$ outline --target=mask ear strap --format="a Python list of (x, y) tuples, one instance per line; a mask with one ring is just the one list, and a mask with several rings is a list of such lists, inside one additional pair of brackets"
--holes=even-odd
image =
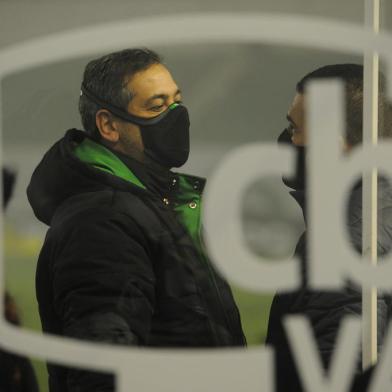
[(118, 107), (106, 102), (87, 89), (85, 85), (82, 83), (80, 95), (87, 97), (91, 101), (102, 107), (104, 109), (106, 109), (119, 118), (125, 121), (141, 126), (146, 126), (153, 125), (157, 124), (160, 120), (164, 118), (172, 108), (170, 106), (167, 110), (155, 117), (147, 119), (141, 117), (135, 116), (129, 113)]

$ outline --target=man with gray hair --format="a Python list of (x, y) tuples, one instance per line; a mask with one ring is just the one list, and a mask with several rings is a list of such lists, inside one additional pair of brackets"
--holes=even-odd
[[(181, 91), (158, 54), (148, 49), (128, 49), (101, 57), (87, 64), (83, 78), (79, 108), (85, 132), (73, 128), (48, 151), (34, 172), (28, 190), (28, 196), (37, 218), (50, 226), (38, 262), (36, 287), (43, 332), (75, 338), (115, 344), (156, 347), (207, 347), (240, 346), (245, 344), (239, 314), (228, 285), (214, 269), (205, 252), (201, 235), (201, 205), (205, 179), (173, 172), (172, 168), (182, 166), (187, 160), (189, 152), (189, 113), (182, 103)], [(112, 377), (50, 365), (50, 392), (114, 391)]]

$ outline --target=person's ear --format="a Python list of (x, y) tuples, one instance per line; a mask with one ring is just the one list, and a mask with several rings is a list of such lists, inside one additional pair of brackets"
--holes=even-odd
[(119, 123), (109, 111), (105, 109), (101, 109), (96, 112), (96, 125), (100, 133), (102, 138), (107, 141), (113, 143), (118, 143), (120, 135), (119, 132)]

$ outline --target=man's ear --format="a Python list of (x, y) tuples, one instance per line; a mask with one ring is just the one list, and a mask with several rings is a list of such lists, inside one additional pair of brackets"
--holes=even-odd
[(100, 133), (102, 138), (107, 141), (113, 143), (117, 143), (120, 137), (118, 127), (118, 122), (108, 110), (104, 109), (101, 109), (96, 112), (96, 125)]

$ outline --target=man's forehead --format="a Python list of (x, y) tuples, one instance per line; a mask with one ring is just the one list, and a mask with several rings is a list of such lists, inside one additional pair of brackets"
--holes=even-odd
[(127, 84), (127, 87), (134, 96), (139, 96), (148, 99), (156, 95), (165, 95), (177, 93), (178, 87), (168, 69), (164, 66), (160, 64), (154, 64), (148, 68), (135, 74)]

